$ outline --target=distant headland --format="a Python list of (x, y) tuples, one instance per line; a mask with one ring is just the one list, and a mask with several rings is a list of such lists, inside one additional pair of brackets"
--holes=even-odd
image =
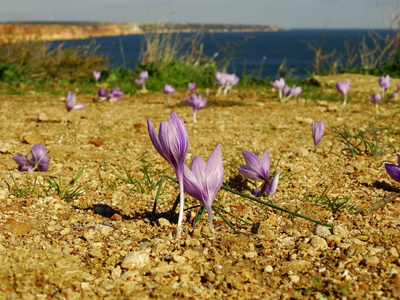
[(82, 39), (104, 36), (113, 36), (139, 34), (143, 34), (146, 32), (196, 32), (200, 31), (209, 32), (259, 32), (282, 31), (289, 30), (270, 25), (253, 25), (231, 24), (205, 24), (183, 23), (107, 23), (85, 22), (23, 22), (13, 23), (0, 23), (0, 36), (4, 40), (14, 41), (19, 39), (28, 40), (33, 40), (38, 39), (46, 41), (59, 40)]

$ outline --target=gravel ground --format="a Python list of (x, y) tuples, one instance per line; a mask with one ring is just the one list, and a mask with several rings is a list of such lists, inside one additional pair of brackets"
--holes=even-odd
[[(193, 124), (191, 108), (185, 105), (182, 93), (173, 94), (171, 107), (167, 105), (164, 95), (157, 93), (132, 97), (123, 95), (122, 100), (114, 103), (93, 101), (91, 96), (78, 94), (78, 102), (87, 105), (84, 109), (67, 113), (63, 102), (58, 97), (34, 93), (24, 96), (0, 96), (1, 121), (0, 138), (0, 294), (2, 299), (246, 299), (394, 299), (400, 298), (400, 220), (397, 195), (399, 185), (385, 173), (384, 162), (397, 163), (396, 152), (399, 148), (399, 100), (385, 101), (381, 104), (379, 119), (366, 95), (380, 91), (376, 77), (344, 74), (320, 79), (320, 99), (293, 99), (286, 103), (278, 103), (276, 92), (267, 87), (263, 91), (236, 90), (226, 96), (215, 96), (211, 90), (208, 106), (198, 112), (198, 122)], [(198, 224), (193, 224), (197, 209), (186, 210), (183, 237), (176, 239), (176, 215), (170, 220), (169, 212), (178, 193), (178, 186), (167, 179), (160, 197), (156, 215), (151, 214), (157, 189), (156, 184), (163, 174), (175, 177), (171, 167), (153, 148), (147, 133), (146, 117), (150, 118), (157, 128), (160, 122), (167, 119), (172, 109), (185, 121), (189, 133), (190, 145), (187, 164), (197, 155), (207, 158), (216, 145), (220, 142), (225, 169), (225, 183), (250, 195), (252, 184), (240, 176), (235, 168), (245, 163), (240, 151), (247, 150), (259, 155), (269, 149), (273, 167), (282, 172), (278, 189), (272, 201), (277, 205), (332, 225), (328, 228), (265, 206), (256, 205), (242, 197), (225, 191), (219, 192), (215, 203), (253, 226), (224, 214), (240, 233), (235, 233), (218, 215), (214, 216), (216, 233), (210, 233), (205, 215)], [(337, 130), (343, 131), (345, 125), (352, 131), (389, 127), (390, 131), (377, 131), (378, 136), (388, 133), (377, 145), (388, 152), (375, 157), (366, 151), (352, 158), (339, 139)], [(27, 174), (19, 172), (12, 158), (17, 153), (25, 154), (39, 141), (45, 145), (51, 159), (48, 173)], [(64, 188), (84, 167), (84, 173), (74, 185), (84, 192), (66, 202), (45, 180), (56, 177)], [(325, 101), (334, 93), (334, 83), (348, 78), (353, 81), (347, 105), (343, 110), (341, 103)], [(325, 122), (325, 135), (315, 153), (310, 130), (313, 120)], [(379, 208), (369, 212), (370, 205), (385, 199), (393, 200)], [(331, 204), (314, 203), (326, 190)], [(197, 205), (196, 201), (186, 195), (186, 208)], [(346, 204), (334, 210), (334, 203), (346, 200)], [(131, 183), (120, 180), (129, 174)]]

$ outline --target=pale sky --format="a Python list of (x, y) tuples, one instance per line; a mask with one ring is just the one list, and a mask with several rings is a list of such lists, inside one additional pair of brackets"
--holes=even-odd
[(0, 0), (0, 22), (15, 21), (83, 21), (106, 22), (146, 22), (153, 21), (203, 23), (238, 24), (250, 24), (273, 25), (285, 28), (387, 28), (391, 9), (400, 13), (400, 0)]

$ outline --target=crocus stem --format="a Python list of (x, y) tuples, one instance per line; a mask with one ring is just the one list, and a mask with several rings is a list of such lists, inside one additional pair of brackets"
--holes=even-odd
[(379, 114), (379, 109), (378, 104), (375, 104), (376, 113)]
[(307, 220), (315, 223), (321, 225), (328, 227), (333, 227), (333, 225), (331, 224), (324, 223), (322, 222), (297, 213), (267, 202), (265, 202), (254, 197), (249, 196), (232, 189), (223, 186), (220, 188), (230, 192), (246, 198), (253, 201), (273, 208), (282, 211)]
[(184, 191), (183, 178), (183, 174), (180, 174), (178, 178), (179, 187), (180, 195), (180, 205), (178, 221), (177, 230), (177, 238), (180, 238), (182, 233), (182, 226), (184, 207)]
[(213, 222), (212, 215), (212, 205), (205, 205), (206, 207), (207, 212), (208, 216), (209, 223), (210, 229), (212, 233), (215, 233)]
[(194, 123), (197, 123), (196, 111), (193, 112), (193, 117)]
[(282, 89), (280, 89), (279, 92), (279, 99), (281, 103), (282, 101)]
[(347, 94), (346, 96), (345, 94), (344, 99), (342, 106), (345, 107), (346, 106), (347, 98)]

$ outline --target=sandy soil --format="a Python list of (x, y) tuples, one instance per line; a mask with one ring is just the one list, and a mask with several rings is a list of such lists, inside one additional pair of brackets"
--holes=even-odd
[[(182, 92), (172, 96), (172, 106), (167, 106), (164, 95), (158, 93), (133, 97), (127, 96), (117, 103), (95, 103), (90, 95), (78, 95), (78, 103), (87, 103), (87, 108), (67, 114), (63, 101), (52, 95), (0, 96), (1, 121), (0, 136), (0, 294), (2, 299), (241, 299), (345, 299), (392, 299), (400, 297), (400, 219), (397, 199), (368, 214), (365, 209), (396, 191), (399, 185), (385, 173), (384, 162), (397, 163), (399, 111), (399, 100), (384, 101), (380, 107), (379, 121), (373, 105), (367, 101), (367, 95), (380, 90), (375, 76), (342, 75), (320, 79), (326, 83), (320, 89), (320, 100), (302, 99), (279, 104), (276, 92), (267, 86), (264, 91), (236, 90), (224, 97), (211, 94), (207, 108), (198, 112), (198, 124), (193, 124), (191, 108), (185, 105)], [(189, 134), (190, 144), (187, 165), (196, 154), (206, 158), (220, 142), (225, 168), (225, 182), (247, 194), (252, 184), (239, 177), (236, 167), (244, 163), (241, 150), (249, 150), (259, 155), (269, 149), (273, 166), (281, 172), (281, 179), (273, 200), (275, 204), (330, 224), (333, 228), (324, 227), (267, 207), (258, 206), (236, 195), (220, 190), (215, 203), (253, 225), (247, 225), (226, 214), (227, 218), (244, 234), (235, 234), (219, 216), (215, 215), (216, 234), (210, 233), (205, 215), (199, 224), (194, 225), (195, 208), (185, 214), (184, 233), (181, 239), (175, 239), (176, 217), (170, 222), (168, 213), (178, 193), (177, 184), (167, 180), (161, 194), (156, 216), (150, 215), (157, 189), (155, 184), (163, 174), (174, 176), (173, 170), (153, 148), (147, 133), (146, 116), (157, 126), (163, 120), (167, 120), (172, 109), (185, 121)], [(367, 152), (353, 158), (345, 149), (334, 130), (344, 130), (344, 124), (351, 130), (364, 130), (370, 127), (390, 127), (388, 134), (379, 145), (389, 151), (375, 158)], [(27, 175), (18, 171), (12, 158), (16, 153), (26, 154), (37, 141), (46, 145), (51, 160), (48, 172)], [(64, 187), (83, 167), (85, 172), (75, 185), (86, 190), (67, 203), (52, 191), (44, 180), (51, 177), (60, 178)], [(325, 101), (334, 91), (334, 82), (352, 78), (348, 105), (343, 109), (339, 103)], [(328, 187), (330, 199), (349, 199), (349, 203), (338, 212), (305, 199), (322, 194)], [(311, 136), (312, 120), (325, 121), (325, 134), (316, 153)], [(27, 195), (15, 196), (17, 185), (24, 191), (37, 178), (37, 183)], [(128, 184), (118, 179), (117, 175), (126, 176), (125, 169), (136, 183)], [(199, 204), (187, 195), (186, 207)], [(352, 205), (365, 211), (360, 213), (350, 209)], [(151, 175), (147, 182), (145, 174)]]

